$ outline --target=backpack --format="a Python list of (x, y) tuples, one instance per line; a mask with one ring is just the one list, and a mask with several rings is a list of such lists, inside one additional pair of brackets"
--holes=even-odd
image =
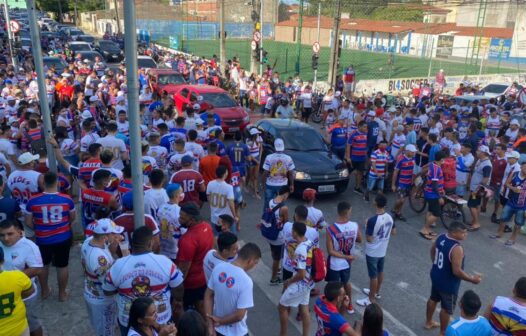
[(314, 282), (319, 282), (325, 279), (327, 272), (327, 266), (324, 255), (323, 250), (318, 247), (314, 246), (312, 248), (311, 272), (311, 277)]
[(273, 208), (266, 208), (266, 209), (262, 216), (261, 223), (261, 227), (260, 227), (262, 235), (267, 239), (272, 240), (276, 240), (278, 237), (280, 232), (283, 228), (283, 224), (278, 223), (277, 218), (276, 220), (275, 212), (279, 210), (285, 204), (282, 202), (278, 204)]

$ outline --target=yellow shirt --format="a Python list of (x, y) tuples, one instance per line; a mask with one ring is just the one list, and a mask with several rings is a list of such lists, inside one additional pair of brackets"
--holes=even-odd
[(22, 300), (21, 293), (31, 288), (32, 284), (31, 280), (21, 271), (16, 270), (14, 271), (6, 271), (0, 272), (0, 336), (7, 336), (20, 335), (29, 326), (26, 318), (26, 312), (25, 305)]

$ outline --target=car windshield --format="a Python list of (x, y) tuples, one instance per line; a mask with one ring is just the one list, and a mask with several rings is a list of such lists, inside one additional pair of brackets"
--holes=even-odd
[(105, 49), (119, 49), (119, 46), (113, 42), (109, 41), (99, 41), (99, 44), (100, 48)]
[(70, 30), (70, 35), (82, 35), (83, 33), (82, 31), (72, 30)]
[(199, 94), (203, 97), (203, 100), (217, 108), (228, 108), (237, 106), (237, 103), (226, 93), (203, 93)]
[(508, 87), (507, 85), (501, 84), (489, 84), (482, 90), (486, 93), (493, 93), (500, 94), (505, 92)]
[(152, 59), (143, 58), (139, 58), (138, 61), (138, 68), (157, 68), (156, 64), (155, 63)]
[(82, 60), (87, 59), (92, 62), (96, 61), (95, 60), (95, 57), (99, 56), (100, 57), (97, 53), (82, 53), (81, 56)]
[(76, 51), (89, 51), (91, 50), (88, 44), (71, 44), (70, 47), (71, 50), (75, 52)]
[(94, 41), (94, 38), (91, 36), (82, 36), (81, 38), (83, 41), (90, 42), (90, 43)]
[(308, 128), (301, 128), (297, 129), (281, 131), (279, 135), (283, 140), (285, 145), (286, 149), (294, 151), (327, 151), (327, 148), (321, 137), (315, 130)]
[(165, 75), (159, 75), (158, 83), (162, 85), (173, 84), (184, 84), (185, 82), (184, 78), (182, 75), (178, 74), (169, 74)]

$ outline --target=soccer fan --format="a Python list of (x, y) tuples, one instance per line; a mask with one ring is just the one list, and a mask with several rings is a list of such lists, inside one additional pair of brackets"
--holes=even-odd
[(236, 260), (231, 263), (224, 262), (216, 265), (210, 276), (205, 294), (204, 309), (208, 320), (209, 332), (211, 335), (215, 334), (218, 336), (242, 336), (248, 334), (248, 328), (246, 323), (247, 313), (248, 309), (254, 307), (253, 290), (253, 282), (247, 272), (254, 268), (259, 262), (261, 258), (261, 252), (258, 246), (253, 243), (247, 243), (240, 249)]
[[(102, 288), (105, 294), (110, 296), (117, 294), (118, 320), (122, 336), (127, 335), (131, 304), (136, 298), (148, 296), (153, 298), (157, 307), (156, 322), (164, 325), (172, 319), (172, 307), (176, 308), (175, 315), (180, 314), (180, 304), (182, 297), (182, 289), (183, 275), (176, 265), (165, 256), (154, 254), (151, 249), (153, 233), (148, 227), (144, 226), (135, 230), (132, 237), (131, 254), (117, 260), (107, 272)], [(170, 301), (173, 297), (174, 302)]]
[(205, 188), (206, 188), (209, 182), (216, 178), (215, 174), (216, 170), (220, 163), (221, 158), (217, 155), (217, 151), (218, 147), (217, 143), (210, 143), (208, 146), (208, 151), (207, 155), (203, 157), (200, 161), (199, 168), (204, 180)]
[(367, 178), (367, 187), (364, 196), (365, 201), (369, 201), (369, 195), (372, 190), (376, 187), (379, 193), (383, 193), (385, 180), (387, 176), (387, 167), (391, 159), (390, 153), (387, 150), (387, 143), (384, 139), (379, 144), (377, 149), (371, 154), (370, 163), (371, 164)]
[(96, 141), (97, 143), (101, 144), (104, 149), (108, 149), (114, 153), (115, 159), (113, 163), (113, 167), (117, 169), (122, 170), (124, 166), (123, 161), (129, 161), (129, 156), (125, 144), (123, 140), (116, 137), (118, 129), (117, 123), (112, 120), (106, 125), (107, 134), (105, 137), (101, 138)]
[(467, 191), (467, 184), (468, 178), (471, 172), (471, 168), (473, 165), (475, 159), (471, 152), (471, 144), (467, 143), (463, 143), (460, 150), (456, 156), (456, 179), (457, 185), (456, 190), (456, 194), (461, 197), (464, 197)]
[(349, 314), (353, 314), (354, 310), (352, 303), (352, 286), (350, 281), (351, 271), (351, 265), (354, 258), (354, 247), (356, 243), (360, 243), (362, 239), (360, 231), (356, 222), (350, 221), (351, 209), (351, 204), (347, 202), (339, 202), (337, 208), (338, 217), (335, 223), (327, 227), (326, 242), (327, 250), (329, 257), (326, 280), (343, 283), (349, 302), (346, 308)]
[(227, 167), (220, 165), (216, 170), (216, 179), (209, 182), (206, 193), (208, 201), (210, 205), (211, 218), (212, 226), (216, 229), (216, 233), (220, 233), (220, 229), (217, 225), (219, 216), (225, 214), (233, 216), (237, 224), (238, 219), (234, 201), (234, 192), (232, 186), (225, 182), (227, 175)]
[(99, 208), (104, 207), (108, 208), (113, 211), (118, 209), (120, 205), (114, 196), (104, 189), (111, 183), (111, 172), (107, 170), (103, 169), (94, 173), (92, 178), (93, 188), (81, 189), (82, 214), (82, 224), (84, 228), (90, 223), (96, 219), (95, 216)]
[(192, 168), (194, 160), (191, 156), (186, 155), (181, 158), (182, 169), (176, 172), (172, 175), (170, 179), (170, 183), (176, 183), (182, 186), (182, 189), (184, 193), (184, 199), (180, 201), (181, 206), (182, 205), (190, 202), (194, 202), (200, 206), (201, 208), (202, 202), (200, 199), (200, 193), (205, 193), (205, 186), (203, 178), (201, 174), (197, 171)]
[[(430, 274), (432, 284), (430, 297), (427, 302), (425, 329), (429, 330), (440, 326), (440, 334), (444, 335), (446, 329), (449, 323), (455, 307), (461, 280), (477, 284), (481, 281), (481, 276), (477, 274), (471, 275), (464, 271), (464, 250), (460, 242), (465, 239), (467, 235), (467, 230), (463, 223), (459, 222), (452, 222), (449, 226), (448, 232), (439, 236), (431, 246), (431, 260), (433, 264)], [(433, 315), (439, 302), (441, 303), (440, 318), (440, 323), (433, 321)]]
[(93, 229), (93, 236), (86, 239), (81, 247), (81, 262), (84, 268), (85, 277), (84, 286), (84, 299), (86, 303), (89, 318), (91, 325), (97, 336), (113, 336), (117, 320), (117, 313), (115, 301), (113, 297), (109, 297), (104, 295), (102, 287), (107, 272), (114, 263), (118, 241), (122, 236), (119, 235), (124, 231), (123, 227), (117, 225), (109, 219), (99, 219)]
[(470, 196), (467, 204), (471, 214), (472, 220), (468, 231), (476, 231), (480, 229), (479, 217), (481, 201), (482, 196), (480, 190), (483, 188), (488, 187), (492, 170), (492, 166), (490, 158), (491, 154), (487, 146), (482, 145), (478, 147), (476, 153), (478, 159), (474, 166), (469, 188), (470, 192)]
[(29, 200), (26, 206), (26, 213), (25, 222), (26, 226), (34, 230), (37, 244), (40, 250), (44, 266), (43, 272), (39, 275), (39, 281), (42, 288), (42, 297), (46, 297), (50, 295), (50, 288), (48, 284), (49, 266), (52, 263), (57, 269), (57, 275), (59, 291), (59, 301), (65, 301), (69, 295), (66, 290), (69, 276), (68, 269), (70, 249), (71, 248), (73, 235), (71, 226), (75, 219), (75, 205), (72, 199), (67, 195), (58, 192), (58, 179), (56, 173), (49, 172), (44, 175), (44, 188), (43, 193), (36, 195)]
[(21, 209), (17, 201), (11, 197), (4, 195), (5, 191), (6, 184), (5, 179), (1, 174), (0, 177), (0, 219), (6, 220), (19, 219), (22, 215)]
[(416, 147), (413, 145), (407, 145), (404, 151), (404, 154), (399, 156), (396, 162), (392, 180), (392, 189), (396, 194), (396, 201), (392, 212), (395, 218), (406, 222), (406, 218), (401, 213), (405, 200), (409, 195), (409, 194), (413, 180), (413, 174), (415, 165), (414, 156), (417, 151)]
[(314, 311), (316, 315), (316, 319), (318, 324), (318, 331), (317, 335), (322, 336), (344, 335), (353, 336), (358, 336), (358, 335), (349, 324), (343, 316), (350, 302), (350, 300), (345, 291), (344, 286), (341, 282), (333, 281), (329, 281), (325, 286), (324, 295), (316, 300), (314, 307)]
[(217, 245), (217, 249), (212, 249), (208, 251), (204, 259), (203, 264), (205, 276), (207, 281), (209, 280), (213, 270), (219, 264), (225, 262), (231, 262), (236, 259), (237, 254), (239, 249), (238, 242), (237, 244), (238, 239), (236, 235), (227, 231), (223, 231), (218, 234), (216, 245)]
[(363, 194), (361, 187), (362, 186), (363, 174), (365, 170), (365, 165), (367, 157), (367, 122), (363, 120), (358, 123), (358, 129), (353, 133), (349, 136), (347, 147), (346, 145), (345, 160), (349, 166), (350, 165), (351, 169), (356, 171), (356, 181), (354, 191), (359, 194)]
[(181, 226), (187, 230), (185, 234), (180, 238), (178, 245), (179, 249), (176, 262), (184, 276), (184, 292), (183, 305), (185, 309), (193, 308), (200, 312), (203, 317), (206, 317), (203, 305), (204, 295), (206, 288), (206, 280), (203, 267), (204, 258), (207, 252), (213, 248), (213, 230), (209, 224), (201, 219), (199, 208), (192, 202), (181, 207), (179, 222)]
[(263, 207), (265, 209), (271, 199), (275, 197), (279, 190), (284, 186), (288, 186), (292, 194), (294, 191), (294, 172), (295, 166), (291, 157), (283, 153), (285, 146), (283, 139), (277, 138), (274, 142), (274, 146), (275, 152), (266, 156), (263, 166), (263, 174), (262, 179), (265, 183), (265, 191)]
[(84, 161), (79, 163), (79, 167), (78, 171), (79, 179), (84, 185), (86, 187), (90, 187), (92, 182), (93, 172), (98, 169), (102, 166), (102, 161), (100, 160), (100, 156), (102, 149), (102, 145), (97, 143), (93, 143), (89, 145), (87, 152), (90, 156)]
[[(277, 228), (283, 228), (285, 223), (288, 221), (288, 207), (285, 203), (290, 194), (289, 186), (282, 186), (275, 197), (269, 201), (268, 206), (264, 211), (272, 211), (276, 219), (276, 224)], [(280, 263), (283, 257), (283, 252), (284, 242), (283, 235), (279, 234), (278, 235), (275, 240), (267, 239), (270, 247), (272, 261), (270, 285), (278, 285), (282, 282), (278, 275), (279, 271)], [(290, 270), (292, 273), (293, 269)]]
[(38, 316), (37, 289), (36, 281), (37, 277), (43, 270), (43, 263), (39, 248), (34, 242), (24, 237), (19, 224), (15, 219), (9, 219), (0, 222), (0, 249), (3, 249), (5, 261), (1, 268), (6, 271), (18, 270), (22, 272), (31, 279), (35, 290), (33, 294), (23, 300), (26, 308), (26, 316), (29, 326), (29, 331), (32, 336), (41, 336), (43, 333), (41, 322)]
[(445, 156), (444, 152), (439, 151), (435, 156), (428, 168), (424, 190), (424, 198), (428, 205), (428, 209), (424, 226), (419, 232), (420, 236), (425, 239), (430, 240), (437, 235), (436, 233), (431, 230), (437, 220), (441, 216), (442, 210), (442, 206), (444, 203), (445, 192), (444, 187), (444, 175), (441, 166)]
[(169, 198), (163, 186), (165, 180), (165, 176), (164, 172), (160, 169), (154, 169), (150, 175), (151, 189), (146, 190), (144, 197), (144, 210), (145, 214), (150, 214), (158, 223), (157, 212), (161, 205), (168, 202)]
[(0, 321), (0, 330), (7, 335), (13, 335), (28, 336), (30, 335), (28, 323), (26, 317), (26, 309), (22, 300), (29, 297), (34, 293), (35, 289), (29, 277), (19, 270), (7, 271), (3, 270), (3, 265), (5, 261), (4, 250), (0, 246), (0, 296), (9, 298), (7, 306), (2, 300), (2, 316), (5, 316)]
[(460, 299), (459, 306), (461, 313), (459, 318), (451, 322), (446, 330), (445, 336), (469, 336), (473, 335), (488, 336), (493, 336), (494, 334), (492, 329), (487, 319), (484, 317), (477, 315), (482, 305), (480, 298), (473, 290), (467, 290)]
[(156, 316), (161, 308), (158, 308), (155, 301), (150, 297), (139, 297), (132, 302), (129, 311), (129, 322), (127, 328), (124, 330), (127, 336), (134, 336), (153, 335), (166, 336), (179, 334), (177, 329), (173, 323), (169, 323), (162, 325), (155, 321), (152, 317)]
[(185, 196), (182, 190), (181, 185), (177, 184), (168, 184), (165, 189), (169, 199), (166, 203), (160, 205), (157, 211), (157, 217), (160, 224), (160, 254), (165, 255), (173, 261), (175, 262), (177, 256), (178, 246), (178, 242), (182, 234), (186, 231), (180, 227), (179, 220), (180, 206), (178, 205), (180, 201)]
[(302, 197), (305, 202), (306, 200), (305, 206), (308, 210), (308, 216), (306, 222), (307, 226), (315, 228), (316, 230), (320, 230), (324, 228), (328, 225), (325, 219), (322, 211), (314, 206), (314, 203), (316, 199), (316, 190), (311, 188), (306, 188), (303, 192)]
[(493, 335), (510, 334), (520, 333), (525, 330), (526, 326), (526, 277), (520, 277), (515, 283), (511, 297), (497, 296), (490, 305), (487, 306), (484, 316), (488, 319), (493, 330)]

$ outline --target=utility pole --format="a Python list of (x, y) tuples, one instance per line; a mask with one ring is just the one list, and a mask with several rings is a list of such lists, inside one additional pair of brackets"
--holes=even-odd
[[(38, 91), (39, 102), (44, 126), (44, 135), (47, 140), (52, 136), (52, 129), (50, 109), (48, 101), (47, 92), (45, 81), (45, 74), (42, 55), (42, 51), (39, 30), (36, 17), (35, 0), (26, 0), (26, 4), (29, 16), (28, 16), (30, 28), (31, 44), (31, 48), (34, 60), (34, 63), (37, 75)], [(50, 171), (57, 173), (57, 164), (54, 149), (50, 143), (46, 141), (46, 147), (48, 158), (48, 163)]]
[(225, 24), (225, 7), (224, 9), (225, 4), (225, 0), (219, 0), (219, 17), (220, 21), (219, 25), (220, 35), (220, 62), (221, 70), (222, 74), (225, 69), (226, 65), (226, 60), (225, 39), (225, 32), (224, 28)]
[(299, 9), (298, 34), (297, 32), (297, 51), (295, 67), (295, 71), (298, 75), (300, 72), (300, 66), (301, 50), (302, 32), (303, 18), (304, 4), (304, 0), (300, 0)]
[(62, 23), (63, 17), (62, 7), (61, 0), (58, 0), (58, 4), (59, 16), (58, 22), (61, 23)]
[(263, 6), (263, 1), (265, 0), (260, 0), (260, 26), (261, 38), (259, 46), (260, 46), (260, 60), (259, 71), (259, 75), (262, 76), (263, 72), (263, 42), (264, 38), (263, 29), (264, 13), (263, 11), (264, 7)]
[[(316, 42), (320, 43), (320, 30), (321, 12), (321, 1), (318, 5), (318, 9), (317, 26), (317, 37)], [(316, 68), (314, 71), (313, 90), (316, 90), (317, 80), (317, 73), (318, 69)]]
[(132, 182), (134, 186), (133, 191), (134, 223), (135, 229), (144, 226), (144, 194), (142, 186), (143, 184), (141, 135), (139, 115), (139, 104), (138, 100), (139, 90), (137, 52), (136, 12), (135, 1), (128, 1), (124, 7), (125, 42), (126, 74), (128, 93), (128, 106), (129, 126), (130, 148), (130, 161), (132, 169)]
[[(117, 33), (121, 33), (120, 21), (119, 17), (118, 6), (118, 0), (114, 0), (115, 14), (117, 25)], [(135, 12), (135, 9), (134, 10)]]
[(336, 15), (335, 13), (333, 28), (333, 35), (331, 47), (331, 52), (329, 64), (328, 81), (329, 86), (333, 87), (335, 83), (336, 76), (338, 63), (339, 45), (339, 34), (341, 15), (341, 0), (337, 0)]
[(74, 3), (74, 17), (75, 15), (74, 22), (75, 26), (78, 26), (78, 15), (77, 4), (77, 0), (75, 0)]
[(6, 23), (8, 35), (8, 44), (10, 52), (12, 64), (16, 70), (17, 72), (18, 70), (17, 59), (14, 52), (13, 45), (14, 37), (11, 29), (9, 13), (7, 0), (4, 0), (4, 8)]

